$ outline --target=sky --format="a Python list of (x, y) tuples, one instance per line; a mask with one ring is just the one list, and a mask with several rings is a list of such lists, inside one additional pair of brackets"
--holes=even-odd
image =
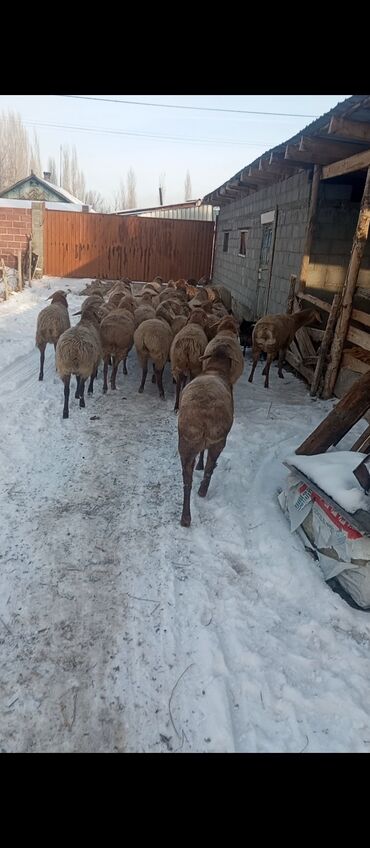
[[(158, 189), (160, 177), (164, 180), (164, 204), (184, 201), (184, 185), (187, 169), (190, 173), (193, 198), (202, 197), (270, 148), (286, 140), (350, 95), (120, 95), (100, 94), (95, 97), (130, 101), (126, 103), (108, 102), (61, 95), (6, 95), (0, 94), (0, 111), (10, 109), (19, 113), (31, 136), (35, 128), (39, 138), (43, 170), (47, 170), (48, 156), (55, 157), (58, 167), (60, 145), (76, 145), (79, 163), (85, 175), (87, 188), (98, 191), (111, 203), (122, 178), (132, 166), (136, 176), (138, 206), (156, 205), (159, 201)], [(244, 110), (244, 114), (225, 111), (211, 111), (212, 109)], [(182, 105), (192, 109), (172, 108)]]

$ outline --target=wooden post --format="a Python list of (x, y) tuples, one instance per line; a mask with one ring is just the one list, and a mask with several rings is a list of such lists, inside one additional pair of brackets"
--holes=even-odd
[(31, 288), (32, 280), (32, 235), (30, 235), (28, 241), (28, 249), (29, 253), (28, 258), (28, 267), (29, 285)]
[(7, 274), (5, 264), (3, 258), (1, 258), (0, 263), (1, 270), (2, 272), (2, 276), (4, 284), (4, 300), (6, 301), (8, 298), (8, 285)]
[(293, 310), (295, 294), (295, 289), (297, 277), (296, 275), (290, 275), (290, 286), (287, 303), (287, 308), (286, 310), (287, 314), (292, 314)]
[(317, 393), (323, 371), (325, 367), (327, 355), (331, 344), (338, 313), (340, 298), (340, 294), (336, 293), (333, 299), (324, 334), (319, 351), (318, 358), (311, 386), (310, 394), (313, 398)]
[(304, 249), (304, 253), (301, 265), (300, 276), (300, 286), (303, 291), (307, 281), (307, 275), (314, 232), (316, 221), (320, 182), (322, 170), (320, 165), (314, 165), (308, 220)]
[(18, 287), (17, 285), (18, 291), (22, 291), (23, 287), (22, 263), (22, 257), (21, 250), (18, 250)]
[(367, 372), (358, 380), (321, 423), (296, 450), (295, 454), (312, 455), (324, 453), (329, 447), (338, 443), (344, 436), (363, 416), (370, 407), (370, 372)]
[(353, 240), (351, 255), (342, 290), (340, 313), (335, 331), (331, 349), (331, 361), (326, 374), (323, 395), (324, 400), (331, 397), (338, 373), (344, 345), (346, 339), (351, 316), (353, 298), (357, 283), (358, 275), (368, 235), (370, 222), (370, 167), (368, 167), (367, 174), (356, 230)]

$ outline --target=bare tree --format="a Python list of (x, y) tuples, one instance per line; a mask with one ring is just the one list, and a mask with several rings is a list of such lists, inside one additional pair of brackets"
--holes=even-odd
[(31, 148), (30, 159), (30, 163), (29, 170), (33, 172), (36, 175), (40, 177), (42, 176), (42, 171), (40, 149), (38, 137), (36, 131), (34, 131), (34, 138), (33, 143)]
[(186, 175), (184, 187), (185, 188), (185, 192), (184, 197), (185, 197), (185, 201), (188, 201), (192, 199), (192, 188), (190, 175), (189, 170), (187, 170)]
[(21, 179), (27, 176), (29, 171), (30, 145), (27, 131), (23, 125), (19, 114), (11, 111), (6, 112), (2, 112), (0, 116), (0, 189), (4, 189)]
[(131, 166), (127, 174), (127, 178), (126, 182), (127, 186), (127, 208), (131, 209), (137, 207), (136, 186), (136, 176)]
[(50, 180), (53, 184), (57, 185), (58, 183), (57, 170), (56, 162), (55, 158), (49, 156), (48, 161), (48, 170), (51, 176), (50, 175)]
[(126, 194), (126, 190), (125, 185), (123, 180), (121, 178), (119, 188), (114, 194), (114, 210), (119, 211), (129, 207), (127, 205)]
[(92, 207), (96, 212), (103, 213), (109, 213), (112, 211), (109, 204), (98, 191), (90, 190), (85, 193), (84, 198), (84, 202)]

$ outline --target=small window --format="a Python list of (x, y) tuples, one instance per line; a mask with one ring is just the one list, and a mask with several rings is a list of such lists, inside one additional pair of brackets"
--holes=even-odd
[(248, 230), (245, 230), (240, 232), (240, 238), (239, 255), (242, 256), (246, 256), (246, 250), (248, 234)]
[(229, 232), (224, 232), (223, 243), (223, 252), (228, 252), (229, 238)]

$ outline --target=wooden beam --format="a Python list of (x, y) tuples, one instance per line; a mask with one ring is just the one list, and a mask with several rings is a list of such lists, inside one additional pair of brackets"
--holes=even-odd
[(286, 359), (292, 367), (302, 375), (310, 385), (313, 377), (313, 369), (306, 366), (293, 354), (291, 350), (286, 351)]
[(307, 276), (310, 259), (311, 250), (317, 215), (318, 202), (321, 174), (321, 167), (315, 164), (312, 182), (310, 200), (309, 211), (304, 248), (300, 272), (301, 287), (304, 289), (307, 281)]
[(370, 453), (370, 424), (359, 438), (355, 442), (351, 449), (353, 451), (364, 453)]
[[(331, 397), (334, 387), (339, 368), (345, 340), (347, 336), (351, 315), (353, 298), (357, 282), (359, 271), (367, 240), (370, 223), (370, 167), (368, 168), (365, 184), (356, 230), (353, 240), (351, 255), (342, 289), (340, 313), (336, 326), (330, 353), (331, 361), (326, 373), (323, 396), (326, 399)], [(370, 334), (363, 333), (363, 335), (368, 337), (370, 345)], [(357, 329), (356, 333), (362, 333)]]
[(308, 153), (315, 153), (323, 158), (323, 164), (325, 164), (323, 156), (327, 162), (334, 161), (362, 152), (363, 146), (360, 144), (342, 142), (333, 138), (312, 137), (302, 136), (299, 147), (300, 150)]
[(307, 332), (311, 339), (312, 339), (317, 342), (322, 342), (325, 332), (324, 330), (315, 328), (313, 327), (306, 327)]
[(363, 361), (352, 355), (350, 350), (345, 350), (342, 359), (341, 364), (341, 368), (348, 368), (358, 373), (362, 374), (367, 373), (370, 369), (370, 364)]
[(340, 301), (340, 294), (336, 293), (334, 296), (319, 352), (318, 358), (312, 383), (310, 393), (312, 397), (316, 396), (326, 364), (328, 353), (331, 345), (338, 314)]
[(251, 166), (248, 170), (248, 176), (253, 182), (253, 180), (258, 184), (265, 184), (269, 183), (274, 182), (275, 176), (273, 172), (264, 171), (257, 169), (252, 169)]
[(265, 314), (267, 314), (271, 286), (273, 265), (274, 261), (276, 238), (277, 227), (278, 221), (278, 216), (279, 212), (278, 205), (275, 206), (275, 211), (272, 236), (271, 240), (270, 257), (268, 276), (267, 289), (266, 299)]
[(322, 179), (328, 179), (368, 168), (370, 165), (370, 149), (369, 149), (350, 157), (323, 167), (322, 174)]
[(285, 160), (298, 163), (301, 168), (310, 168), (315, 165), (322, 165), (328, 161), (332, 161), (332, 157), (328, 157), (323, 154), (312, 152), (301, 151), (298, 146), (289, 144), (285, 148)]
[(323, 453), (331, 446), (337, 444), (344, 436), (363, 416), (370, 406), (370, 371), (355, 382), (351, 388), (307, 439), (296, 449), (295, 453), (301, 455), (314, 455)]
[(287, 314), (292, 314), (293, 310), (294, 301), (295, 295), (295, 289), (297, 278), (297, 276), (292, 274), (291, 276), (290, 274), (290, 286), (288, 295), (287, 306), (286, 310)]
[(346, 336), (346, 340), (359, 346), (365, 350), (370, 350), (370, 333), (366, 332), (354, 327), (351, 323), (348, 328), (348, 331)]
[(329, 136), (337, 134), (344, 138), (357, 139), (364, 142), (370, 142), (370, 122), (356, 121), (352, 121), (346, 118), (333, 116), (331, 119), (328, 131)]
[(284, 175), (288, 176), (292, 175), (297, 172), (297, 167), (289, 163), (283, 159), (270, 161), (270, 159), (262, 157), (259, 161), (258, 171), (273, 173), (277, 175)]
[(325, 311), (330, 312), (331, 308), (331, 304), (315, 296), (302, 292), (298, 292), (296, 297), (300, 300), (304, 300), (312, 304)]

